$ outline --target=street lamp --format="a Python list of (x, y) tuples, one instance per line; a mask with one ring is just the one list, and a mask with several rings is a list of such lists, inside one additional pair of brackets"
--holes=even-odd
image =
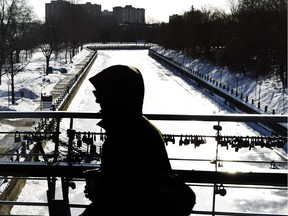
[(219, 84), (221, 88), (222, 86), (222, 68), (220, 68), (220, 79), (219, 83), (221, 84)]
[(237, 72), (236, 77), (236, 96), (238, 96), (238, 80), (239, 74)]
[(260, 80), (259, 85), (259, 94), (258, 107), (260, 110), (260, 102), (261, 88), (262, 82)]

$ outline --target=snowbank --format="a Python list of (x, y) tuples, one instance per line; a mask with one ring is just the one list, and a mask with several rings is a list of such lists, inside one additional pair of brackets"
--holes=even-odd
[(253, 99), (256, 107), (259, 101), (262, 107), (267, 106), (269, 110), (275, 110), (275, 114), (288, 114), (287, 101), (288, 89), (283, 89), (281, 81), (279, 76), (275, 75), (275, 76), (270, 75), (260, 80), (255, 80), (249, 72), (243, 73), (237, 73), (230, 71), (226, 68), (221, 68), (217, 66), (201, 61), (197, 59), (192, 59), (181, 53), (171, 50), (165, 49), (159, 46), (156, 46), (151, 48), (158, 53), (193, 70), (198, 71), (203, 75), (207, 75), (213, 79), (217, 81), (223, 85), (229, 86), (230, 89), (238, 89), (239, 95), (243, 94), (245, 98), (246, 96), (251, 100)]

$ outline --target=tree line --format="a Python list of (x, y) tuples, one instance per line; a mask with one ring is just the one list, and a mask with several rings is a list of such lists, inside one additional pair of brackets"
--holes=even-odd
[(206, 60), (216, 64), (222, 67), (227, 67), (233, 71), (247, 73), (249, 70), (256, 79), (271, 73), (278, 75), (283, 82), (283, 86), (287, 89), (287, 0), (227, 0), (230, 8), (230, 14), (216, 9), (207, 9), (197, 10), (192, 7), (189, 11), (185, 12), (183, 16), (176, 17), (167, 24), (162, 25), (160, 37), (157, 39), (157, 43), (167, 48), (177, 50), (193, 58), (198, 58)]
[(177, 16), (168, 23), (140, 24), (128, 24), (117, 25), (113, 17), (98, 16), (92, 16), (71, 5), (68, 10), (63, 10), (61, 16), (44, 23), (40, 22), (33, 14), (33, 10), (28, 4), (26, 0), (0, 0), (0, 86), (2, 76), (7, 73), (11, 87), (12, 104), (15, 103), (14, 90), (14, 76), (21, 71), (29, 62), (33, 52), (37, 49), (41, 50), (46, 59), (46, 66), (45, 73), (49, 74), (49, 61), (61, 51), (65, 51), (65, 62), (72, 61), (72, 58), (83, 44), (91, 42), (128, 42), (145, 41), (159, 44), (166, 48), (177, 50), (193, 58), (203, 59), (223, 67), (227, 67), (233, 71), (246, 73), (251, 72), (257, 79), (270, 73), (281, 77), (285, 89), (287, 78), (287, 0), (227, 0), (230, 7), (230, 13), (211, 8), (204, 8), (196, 11), (193, 6), (182, 16)]

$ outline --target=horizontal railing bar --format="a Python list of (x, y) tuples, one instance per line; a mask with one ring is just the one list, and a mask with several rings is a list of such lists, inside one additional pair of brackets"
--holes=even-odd
[[(225, 212), (215, 211), (214, 210), (213, 215), (220, 215), (239, 216), (248, 216), (246, 215), (253, 216), (286, 216), (282, 214), (260, 213), (249, 213), (231, 212)], [(9, 201), (0, 201), (0, 205), (10, 205), (33, 206), (48, 206), (48, 203), (42, 202), (27, 202)], [(190, 215), (190, 216), (193, 215), (210, 215), (213, 213), (210, 211), (201, 211), (193, 210), (193, 211)], [(87, 205), (81, 204), (69, 204), (69, 207), (72, 208), (83, 208), (87, 207)]]
[(54, 163), (46, 162), (21, 162), (13, 161), (15, 162), (4, 161), (0, 161), (0, 175), (6, 176), (37, 177), (46, 177), (50, 176), (61, 177), (78, 177), (82, 178), (86, 176), (84, 176), (84, 171), (89, 169), (93, 169), (100, 168), (100, 164), (93, 164), (83, 163), (79, 164), (75, 163), (59, 162)]
[[(228, 184), (251, 185), (259, 185), (282, 186), (287, 186), (287, 174), (286, 170), (281, 170), (269, 173), (251, 172), (248, 173), (240, 172), (231, 173), (227, 172), (207, 171), (190, 170), (172, 170), (181, 176), (185, 182), (190, 183), (219, 183)], [(0, 175), (17, 176), (42, 177), (52, 176), (59, 177), (77, 177), (84, 178), (84, 170), (99, 168), (101, 166), (98, 164), (72, 164), (64, 162), (55, 163), (55, 164), (44, 162), (0, 162)]]
[[(50, 205), (46, 202), (32, 202), (10, 201), (0, 201), (0, 205), (13, 205), (18, 206), (16, 205), (27, 206), (46, 206)], [(77, 204), (69, 203), (69, 207), (72, 208), (85, 208), (89, 205), (87, 204)]]
[(207, 159), (198, 159), (182, 158), (169, 158), (169, 160), (182, 161), (188, 161), (205, 162), (212, 162), (216, 161), (219, 162), (236, 163), (254, 163), (267, 164), (271, 164), (271, 162), (275, 163), (276, 164), (287, 164), (287, 161), (267, 161), (251, 160), (236, 160), (220, 159), (215, 160)]
[[(169, 158), (170, 161), (183, 161), (188, 162), (186, 161), (203, 162), (209, 162), (213, 163), (217, 161), (217, 162), (238, 163), (246, 163), (265, 164), (272, 164), (270, 163), (277, 164), (287, 164), (287, 160), (283, 161), (268, 161), (250, 160), (237, 160), (219, 159), (215, 160), (207, 159), (202, 159), (184, 158)], [(0, 154), (0, 156), (18, 156), (22, 157), (33, 156), (43, 156), (43, 154), (39, 153), (27, 153), (23, 155), (21, 154), (7, 154), (2, 153), (4, 154)], [(102, 156), (96, 155), (86, 154), (83, 154), (79, 155), (74, 155), (72, 156), (76, 158), (79, 157), (83, 157), (88, 156), (96, 158), (100, 158)], [(46, 156), (54, 156), (54, 154), (46, 154)], [(12, 161), (11, 163), (13, 163)]]
[(199, 211), (195, 210), (194, 212), (194, 209), (191, 215), (190, 213), (190, 216), (202, 214), (202, 215), (219, 215), (236, 216), (248, 216), (246, 215), (251, 216), (287, 216), (283, 214), (279, 214), (263, 213), (250, 213), (246, 212), (248, 213), (232, 212), (221, 212), (217, 211), (213, 212), (213, 214), (212, 213), (211, 211)]
[[(18, 206), (16, 205), (27, 206), (46, 206), (50, 205), (46, 202), (29, 202), (13, 201), (0, 201), (0, 205), (13, 205)], [(89, 205), (85, 204), (71, 204), (70, 202), (69, 207), (72, 208), (85, 208)]]
[(209, 115), (174, 115), (168, 114), (170, 115), (160, 114), (161, 115), (155, 114), (147, 114), (145, 115), (148, 119), (153, 120), (171, 120), (176, 121), (174, 120), (183, 121), (213, 121), (240, 122), (270, 122), (287, 123), (288, 117), (288, 116), (278, 115), (270, 115), (250, 114), (227, 114), (223, 115), (219, 114)]
[(48, 203), (46, 202), (29, 202), (13, 201), (0, 201), (0, 205), (13, 205), (17, 206), (15, 205), (30, 206), (48, 206)]
[(281, 173), (277, 172), (271, 173), (249, 172), (232, 172), (234, 173), (226, 172), (215, 171), (183, 170), (173, 170), (173, 172), (181, 176), (184, 181), (188, 183), (217, 183), (226, 184), (249, 185), (257, 185), (282, 186), (287, 187), (287, 173)]
[(50, 132), (32, 131), (16, 131), (18, 132), (12, 131), (0, 131), (0, 134), (13, 134), (18, 133), (16, 134), (35, 135), (48, 135), (52, 134), (54, 135), (61, 134), (61, 132), (57, 133), (58, 132), (52, 132), (48, 131)]
[[(184, 115), (162, 114), (144, 114), (148, 119), (153, 120), (167, 120), (176, 121), (174, 120), (181, 121), (217, 121), (240, 122), (270, 122), (287, 123), (288, 117), (287, 115), (279, 115), (257, 114), (224, 114), (202, 115)], [(57, 111), (36, 111), (30, 112), (0, 111), (0, 118), (42, 118), (76, 118), (97, 119), (101, 119), (101, 113), (89, 112), (79, 112)]]
[[(225, 184), (225, 188), (230, 189), (228, 188), (245, 189), (252, 189), (259, 190), (257, 189), (264, 190), (283, 190), (287, 191), (288, 189), (287, 187), (281, 186), (267, 186), (263, 185), (259, 186), (255, 185), (251, 186), (251, 185), (240, 185)], [(199, 183), (185, 183), (189, 186), (194, 187), (204, 187), (213, 188), (215, 185), (216, 184), (210, 183), (203, 184)]]
[[(47, 177), (20, 177), (6, 176), (7, 181), (8, 180), (15, 179), (23, 180), (21, 179), (26, 180), (33, 180), (37, 181), (35, 180), (40, 181), (47, 181)], [(3, 176), (0, 176), (0, 179), (3, 179)]]

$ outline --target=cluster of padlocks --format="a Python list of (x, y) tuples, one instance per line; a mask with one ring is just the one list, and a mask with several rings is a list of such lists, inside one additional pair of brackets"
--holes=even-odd
[(166, 144), (167, 146), (170, 141), (173, 144), (177, 143), (176, 142), (175, 138), (178, 137), (179, 139), (179, 146), (186, 145), (194, 144), (196, 148), (197, 146), (198, 148), (201, 144), (205, 144), (206, 142), (206, 138), (204, 136), (198, 135), (183, 135), (167, 134), (163, 134), (163, 136)]
[[(102, 132), (102, 130), (99, 132), (89, 132), (91, 131), (85, 132), (87, 131), (81, 132), (79, 131), (75, 132), (75, 137), (76, 141), (75, 141), (77, 148), (81, 148), (83, 145), (83, 143), (85, 143), (87, 147), (87, 153), (93, 155), (101, 155), (101, 147), (100, 145), (100, 149), (97, 151), (95, 142), (99, 140), (99, 141), (103, 142), (104, 141), (106, 137), (105, 133)], [(98, 135), (98, 139), (97, 137)]]
[(228, 150), (228, 146), (235, 148), (236, 153), (240, 148), (247, 148), (250, 150), (253, 148), (258, 147), (265, 148), (263, 147), (270, 148), (276, 147), (280, 148), (284, 148), (283, 147), (287, 141), (287, 137), (274, 137), (256, 136), (251, 137), (247, 136), (218, 136), (216, 137), (217, 143), (222, 147), (226, 147)]
[[(228, 136), (216, 135), (215, 138), (217, 142), (221, 147), (225, 147), (229, 150), (229, 146), (237, 151), (242, 148), (247, 148), (250, 150), (253, 148), (259, 147), (264, 148), (271, 148), (275, 147), (279, 148), (283, 148), (284, 146), (287, 142), (287, 137), (278, 137), (256, 136)], [(177, 142), (175, 138), (179, 139), (178, 144), (179, 142), (179, 146), (186, 145), (194, 144), (195, 147), (198, 147), (202, 144), (206, 144), (206, 137), (208, 136), (196, 135), (187, 135), (163, 134), (164, 139), (167, 146), (170, 143), (174, 144)]]
[[(250, 150), (257, 147), (266, 148), (283, 148), (287, 141), (287, 137), (277, 137), (255, 136), (250, 137), (248, 136), (224, 136), (219, 133), (216, 136), (211, 136), (216, 139), (217, 144), (222, 147), (230, 148), (234, 148), (237, 153), (241, 148), (246, 148)], [(74, 148), (77, 148), (77, 150), (80, 154), (82, 153), (88, 155), (100, 156), (102, 151), (102, 143), (106, 138), (106, 134), (102, 130), (99, 132), (92, 132), (88, 131), (86, 132), (76, 131), (72, 129), (74, 135), (72, 139)], [(15, 131), (15, 143), (22, 143), (20, 148), (21, 152), (17, 153), (22, 155), (26, 153), (32, 143), (37, 142), (41, 142), (44, 140), (50, 139), (55, 143), (57, 134), (56, 133), (34, 132), (23, 132)], [(207, 143), (205, 139), (209, 136), (197, 135), (187, 135), (179, 134), (181, 135), (171, 134), (163, 134), (166, 145), (170, 143), (175, 144), (176, 142), (181, 146), (190, 145), (194, 145), (195, 148)], [(83, 143), (85, 143), (86, 150), (83, 151)], [(68, 146), (66, 143), (60, 143), (64, 146)], [(219, 126), (214, 127), (219, 131)], [(98, 146), (95, 144), (98, 143)]]

